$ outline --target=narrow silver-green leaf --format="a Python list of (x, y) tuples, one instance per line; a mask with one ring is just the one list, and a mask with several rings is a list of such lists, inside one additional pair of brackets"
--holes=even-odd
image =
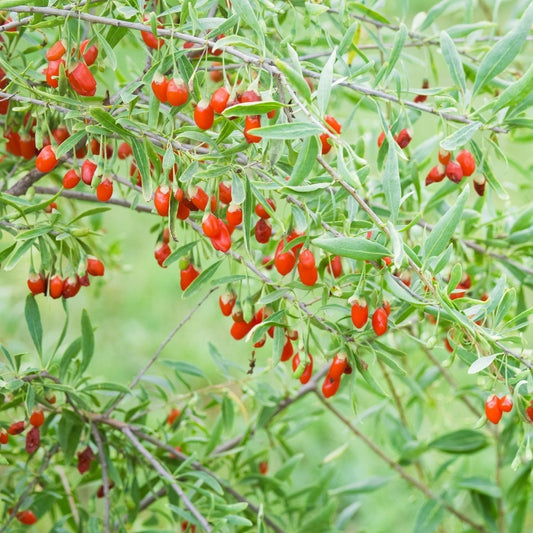
[(444, 149), (449, 151), (453, 151), (465, 145), (473, 136), (480, 128), (483, 125), (479, 122), (474, 122), (461, 128), (441, 141), (440, 146)]
[(81, 319), (81, 342), (82, 360), (80, 370), (81, 373), (87, 368), (94, 354), (94, 331), (87, 311), (83, 308)]
[(473, 89), (473, 94), (475, 94), (483, 87), (509, 66), (520, 51), (530, 32), (533, 19), (533, 5), (530, 5), (514, 29), (505, 35), (502, 40), (498, 41), (487, 54), (482, 61), (476, 76)]
[(510, 107), (518, 103), (522, 102), (525, 98), (531, 94), (533, 85), (533, 63), (520, 79), (508, 86), (500, 95), (494, 103), (493, 111), (495, 112), (505, 107)]
[(482, 432), (468, 429), (463, 429), (442, 435), (428, 444), (429, 448), (434, 448), (446, 453), (457, 454), (469, 454), (477, 452), (489, 444), (487, 437)]
[(248, 0), (234, 0), (231, 5), (235, 13), (253, 30), (254, 30), (259, 40), (262, 45), (264, 42), (264, 34), (262, 31), (262, 25), (260, 24), (255, 12), (252, 6)]
[(338, 50), (338, 54), (341, 55), (345, 54), (354, 43), (354, 38), (361, 24), (357, 21), (351, 25), (345, 33), (339, 45)]
[(337, 50), (333, 50), (333, 51), (322, 70), (317, 91), (317, 105), (321, 115), (325, 115), (329, 101), (332, 87), (333, 75), (333, 70), (336, 59)]
[(211, 265), (206, 269), (201, 272), (200, 274), (183, 293), (183, 297), (189, 297), (198, 291), (205, 283), (211, 279), (221, 265), (223, 260), (219, 260)]
[(466, 83), (463, 65), (461, 59), (453, 41), (445, 31), (442, 31), (440, 37), (440, 43), (443, 56), (449, 70), (451, 76), (457, 87), (459, 87), (463, 93), (466, 91)]
[(310, 123), (300, 122), (292, 122), (294, 123), (279, 124), (249, 130), (251, 135), (258, 135), (265, 139), (282, 139), (282, 140), (298, 138), (299, 137), (307, 137), (318, 134), (322, 132), (322, 128), (318, 125)]
[(433, 499), (432, 499), (425, 502), (420, 509), (416, 518), (413, 533), (432, 533), (437, 530), (444, 517), (444, 510), (439, 502)]
[(87, 134), (84, 130), (73, 134), (60, 144), (55, 150), (55, 154), (58, 159), (74, 148), (82, 139), (86, 138)]
[(401, 266), (404, 256), (403, 240), (400, 234), (392, 222), (388, 221), (387, 225), (391, 241), (393, 254), (394, 263), (397, 267)]
[(399, 59), (403, 50), (407, 36), (407, 29), (403, 22), (400, 26), (399, 31), (397, 31), (395, 36), (391, 53), (388, 60), (386, 69), (383, 78), (385, 81), (391, 73)]
[(152, 182), (150, 174), (148, 158), (142, 142), (138, 139), (134, 137), (130, 137), (130, 142), (135, 160), (141, 174), (143, 195), (145, 201), (150, 201), (152, 194)]
[(221, 113), (225, 116), (237, 116), (258, 115), (267, 113), (272, 110), (276, 110), (287, 106), (279, 102), (271, 100), (273, 101), (248, 102), (228, 107)]
[(313, 244), (324, 250), (333, 254), (357, 260), (378, 260), (390, 254), (389, 250), (377, 242), (362, 238), (338, 237), (340, 238), (319, 238), (314, 240)]
[(302, 74), (300, 69), (282, 61), (276, 58), (275, 63), (282, 73), (287, 77), (289, 81), (298, 91), (305, 99), (307, 102), (311, 102), (311, 92), (309, 87)]
[(397, 155), (395, 147), (395, 143), (389, 143), (387, 158), (383, 175), (383, 187), (387, 206), (391, 213), (391, 220), (395, 223), (398, 217), (399, 209), (401, 198), (401, 188)]
[(430, 27), (433, 23), (452, 3), (456, 3), (456, 0), (443, 0), (431, 7), (427, 14), (426, 18), (420, 27), (420, 32)]
[(109, 61), (110, 66), (112, 71), (115, 71), (117, 68), (117, 59), (112, 47), (108, 42), (105, 37), (98, 32), (97, 28), (93, 26), (91, 31), (96, 34), (99, 43), (104, 52), (106, 57)]
[(480, 372), (491, 365), (497, 357), (497, 354), (490, 354), (492, 355), (481, 357), (479, 358), (472, 363), (468, 370), (468, 374), (474, 374)]
[(33, 342), (40, 357), (42, 358), (42, 334), (43, 334), (39, 308), (34, 296), (30, 294), (26, 297), (25, 308), (25, 317), (28, 329)]
[(95, 107), (91, 107), (89, 110), (90, 115), (94, 118), (99, 125), (105, 128), (111, 132), (116, 134), (123, 138), (128, 138), (132, 135), (131, 132), (126, 129), (122, 126), (117, 123), (115, 118), (109, 113), (100, 108)]
[(438, 255), (445, 250), (457, 227), (461, 219), (469, 192), (468, 184), (456, 201), (434, 227), (425, 242), (422, 251), (423, 258), (426, 259)]
[(388, 19), (378, 12), (373, 10), (367, 6), (361, 3), (357, 2), (350, 2), (350, 7), (359, 11), (366, 15), (370, 18), (379, 22), (386, 24), (390, 23)]
[(298, 156), (291, 175), (288, 185), (293, 186), (300, 185), (309, 175), (315, 163), (317, 155), (318, 155), (319, 147), (318, 141), (316, 136), (310, 136), (305, 139), (298, 153)]

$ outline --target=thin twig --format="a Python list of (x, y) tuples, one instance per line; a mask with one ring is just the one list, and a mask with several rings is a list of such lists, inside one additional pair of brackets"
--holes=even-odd
[(34, 489), (41, 477), (48, 467), (52, 457), (59, 449), (59, 444), (55, 444), (47, 451), (43, 459), (43, 461), (37, 473), (31, 482), (27, 486), (11, 510), (4, 525), (0, 530), (0, 533), (4, 533), (7, 529), (9, 525), (14, 518), (28, 496)]
[[(163, 350), (178, 332), (192, 317), (209, 297), (214, 292), (219, 289), (217, 287), (213, 287), (207, 292), (189, 312), (168, 335), (159, 346), (151, 358), (135, 377), (129, 386), (130, 393), (139, 382), (148, 370), (157, 359)], [(111, 406), (105, 411), (104, 416), (109, 417), (111, 413), (124, 398), (127, 393), (121, 393), (115, 400)]]
[(65, 492), (73, 518), (78, 528), (80, 526), (80, 522), (79, 515), (73, 495), (70, 486), (68, 478), (62, 466), (56, 464), (55, 469), (59, 476)]
[(91, 430), (97, 446), (101, 466), (103, 487), (105, 516), (104, 519), (105, 533), (110, 533), (110, 513), (109, 480), (106, 459), (101, 435), (96, 425), (92, 423)]
[[(292, 396), (289, 396), (280, 401), (275, 411), (264, 425), (266, 426), (276, 416), (302, 398), (311, 392), (315, 392), (319, 382), (326, 374), (330, 366), (329, 364), (325, 364), (320, 370), (315, 373), (307, 384), (299, 388), (298, 392)], [(257, 429), (255, 425), (244, 433), (216, 447), (211, 454), (215, 456), (226, 452), (238, 446), (243, 442), (245, 438), (249, 438), (254, 435)]]
[(168, 481), (171, 487), (182, 501), (185, 506), (194, 516), (203, 530), (209, 533), (212, 529), (205, 517), (201, 514), (176, 482), (174, 478), (155, 458), (142, 444), (128, 427), (123, 427), (122, 430), (123, 434), (127, 437), (135, 448), (140, 452), (156, 471)]
[[(449, 372), (444, 368), (440, 362), (432, 353), (422, 341), (421, 346), (425, 354), (438, 369), (441, 374), (450, 385), (458, 392), (460, 392), (459, 386)], [(480, 411), (475, 407), (465, 395), (464, 393), (460, 393), (459, 398), (475, 416), (479, 418), (481, 415)]]
[(328, 401), (323, 396), (317, 392), (317, 397), (327, 409), (331, 412), (356, 436), (366, 444), (375, 454), (392, 468), (406, 481), (412, 486), (421, 492), (428, 498), (438, 502), (451, 513), (477, 531), (486, 533), (486, 528), (475, 522), (468, 516), (455, 508), (455, 507), (435, 493), (427, 486), (416, 479), (395, 461), (382, 451), (382, 449), (360, 431), (357, 427)]

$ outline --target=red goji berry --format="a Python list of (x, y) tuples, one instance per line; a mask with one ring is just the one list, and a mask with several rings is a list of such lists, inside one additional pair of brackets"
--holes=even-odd
[(40, 442), (40, 432), (39, 427), (32, 427), (26, 435), (25, 445), (25, 449), (28, 454), (32, 454), (39, 448)]
[(37, 427), (41, 426), (44, 422), (45, 418), (44, 414), (42, 410), (34, 410), (31, 415), (30, 418), (30, 424), (35, 427)]
[(56, 166), (58, 162), (53, 147), (50, 145), (44, 146), (36, 158), (35, 165), (38, 170), (43, 173), (47, 173), (53, 170)]
[(383, 307), (378, 307), (374, 312), (372, 318), (372, 326), (376, 335), (380, 336), (386, 333), (388, 328), (388, 317), (386, 311)]

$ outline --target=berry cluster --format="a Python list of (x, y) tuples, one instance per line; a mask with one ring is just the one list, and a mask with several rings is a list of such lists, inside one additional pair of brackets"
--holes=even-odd
[[(452, 160), (452, 152), (440, 148), (438, 155), (439, 164), (433, 167), (426, 176), (425, 182), (426, 186), (436, 182), (440, 182), (446, 177), (451, 181), (455, 183), (460, 183), (464, 177), (468, 177), (475, 173), (476, 167), (476, 163), (474, 157), (470, 151), (466, 149), (461, 151), (457, 154), (456, 161)], [(480, 196), (484, 195), (486, 179), (483, 175), (476, 175), (473, 181), (475, 190)]]
[[(398, 145), (401, 149), (405, 149), (410, 143), (413, 137), (413, 133), (409, 128), (404, 128), (398, 133), (393, 136), (394, 140)], [(381, 147), (384, 141), (386, 136), (385, 132), (380, 132), (382, 133), (378, 136), (377, 143), (378, 147)]]
[(351, 374), (353, 370), (348, 361), (346, 354), (340, 353), (335, 355), (329, 369), (322, 386), (322, 392), (324, 397), (328, 398), (336, 394), (339, 388), (342, 376), (345, 374)]
[(90, 282), (89, 275), (97, 277), (104, 275), (105, 269), (103, 263), (95, 257), (89, 256), (87, 259), (87, 264), (85, 273), (82, 277), (77, 274), (63, 278), (57, 273), (52, 276), (42, 273), (31, 272), (27, 280), (27, 284), (30, 291), (34, 296), (41, 293), (45, 295), (49, 294), (53, 299), (57, 299), (61, 297), (65, 299), (73, 297), (77, 295), (82, 286), (89, 286)]
[[(353, 325), (358, 329), (363, 329), (367, 322), (369, 314), (367, 301), (363, 298), (354, 297), (350, 300), (351, 306), (351, 317)], [(384, 301), (382, 305), (375, 310), (372, 316), (372, 327), (376, 335), (379, 336), (383, 335), (387, 332), (388, 326), (388, 318), (390, 314), (390, 304), (388, 301)]]
[(98, 56), (98, 48), (94, 45), (88, 46), (90, 41), (86, 40), (81, 43), (77, 52), (74, 48), (70, 55), (70, 65), (68, 69), (65, 61), (63, 58), (67, 50), (66, 45), (62, 40), (58, 40), (47, 52), (46, 57), (48, 61), (48, 66), (42, 71), (49, 86), (53, 88), (58, 88), (60, 72), (62, 68), (66, 71), (66, 75), (72, 89), (78, 94), (82, 96), (94, 96), (96, 92), (97, 84), (95, 79), (88, 67), (94, 64)]
[(490, 422), (494, 424), (498, 424), (502, 418), (503, 412), (509, 412), (513, 409), (513, 404), (512, 399), (505, 395), (501, 397), (495, 395), (491, 395), (486, 399), (485, 406), (485, 413), (487, 418)]

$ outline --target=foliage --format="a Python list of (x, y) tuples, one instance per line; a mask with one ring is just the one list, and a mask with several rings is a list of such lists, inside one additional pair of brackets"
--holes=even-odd
[[(358, 532), (360, 522), (373, 524), (361, 502), (368, 492), (376, 502), (389, 486), (404, 509), (420, 495), (405, 531), (527, 531), (532, 457), (529, 441), (533, 412), (532, 352), (527, 349), (528, 292), (533, 284), (530, 240), (533, 211), (516, 190), (529, 191), (530, 154), (520, 146), (531, 141), (532, 73), (529, 63), (533, 9), (529, 2), (438, 2), (424, 12), (412, 13), (403, 1), (385, 9), (380, 2), (235, 0), (229, 1), (85, 1), (69, 4), (1, 0), (0, 109), (5, 145), (0, 163), (1, 263), (5, 273), (30, 263), (24, 317), (33, 348), (28, 354), (2, 341), (0, 443), (2, 533), (36, 522), (51, 531), (283, 531)], [(75, 318), (70, 298), (105, 286), (108, 271), (121, 268), (115, 249), (104, 241), (106, 220), (118, 211), (151, 220), (159, 266), (174, 271), (187, 313), (129, 383), (95, 378), (99, 320), (88, 307)], [(209, 355), (217, 373), (214, 381), (197, 362), (159, 357), (187, 323), (196, 324), (198, 357)], [(229, 334), (216, 345), (202, 341), (211, 325), (196, 319), (198, 309), (220, 306)], [(359, 441), (389, 469), (368, 474), (349, 449)], [(42, 298), (55, 299), (53, 322), (66, 316), (59, 338), (50, 339), (43, 324)], [(223, 354), (231, 336), (247, 346), (249, 368), (237, 365)], [(314, 446), (335, 444), (319, 464), (309, 465)], [(384, 513), (379, 527), (398, 528), (398, 517)], [(164, 375), (152, 375), (156, 362)]]

